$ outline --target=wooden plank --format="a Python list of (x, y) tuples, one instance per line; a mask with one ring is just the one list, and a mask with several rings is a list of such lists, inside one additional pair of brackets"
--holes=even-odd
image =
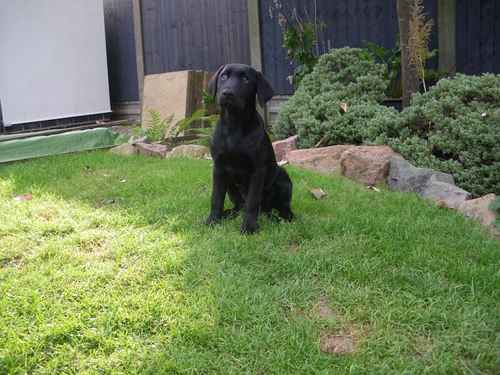
[(248, 32), (249, 37), (250, 55), (251, 65), (257, 69), (257, 70), (262, 71), (262, 62), (261, 39), (261, 34), (259, 4), (259, 0), (247, 0), (248, 16), (249, 34)]
[(500, 18), (500, 2), (496, 0), (495, 4), (494, 17), (495, 20), (494, 25), (495, 45), (494, 65), (493, 72), (499, 74), (500, 74), (500, 22), (498, 21)]
[(346, 46), (349, 44), (347, 36), (348, 30), (348, 26), (349, 22), (347, 18), (347, 7), (346, 0), (340, 0), (334, 3), (337, 8), (338, 16), (334, 21), (335, 26), (336, 25), (337, 29), (339, 46)]
[[(158, 8), (161, 15), (158, 27), (162, 30), (168, 30), (163, 41), (151, 48), (164, 51), (162, 58), (164, 71), (175, 71), (189, 69), (195, 69), (214, 70), (223, 63), (234, 61), (250, 63), (249, 39), (248, 34), (248, 16), (246, 12), (246, 0), (172, 0), (163, 2), (163, 7)], [(154, 32), (152, 25), (147, 25), (145, 32), (145, 40)], [(151, 3), (153, 0), (144, 0)]]
[(481, 62), (480, 55), (480, 24), (481, 20), (480, 15), (480, 3), (478, 4), (481, 0), (476, 1), (478, 2), (468, 2), (468, 25), (469, 27), (467, 41), (468, 55), (468, 59), (467, 74), (477, 74), (480, 70), (480, 66)]
[(126, 0), (122, 1), (114, 0), (105, 0), (104, 4), (107, 56), (110, 86), (110, 94), (112, 103), (135, 101), (139, 99), (137, 76), (137, 70), (135, 58), (135, 47), (133, 17), (132, 18), (133, 9), (132, 0)]
[[(135, 56), (137, 73), (138, 97), (142, 109), (143, 91), (145, 70), (144, 69), (144, 54), (143, 41), (142, 18), (142, 13), (141, 0), (133, 0), (133, 22), (134, 34)], [(141, 122), (142, 120), (142, 112), (141, 114)]]
[(482, 0), (480, 10), (480, 41), (479, 45), (480, 51), (480, 67), (479, 65), (480, 72), (494, 72), (495, 54), (495, 41), (494, 26), (497, 19), (495, 16), (495, 0)]
[(464, 2), (467, 0), (456, 0), (456, 38), (455, 42), (456, 60), (456, 72), (464, 72), (464, 68), (466, 63), (466, 36), (467, 32), (466, 13), (467, 15)]
[(447, 72), (452, 74), (456, 73), (456, 0), (438, 0), (438, 19), (437, 26), (439, 38), (438, 44), (439, 52), (439, 70), (443, 72)]
[(358, 16), (359, 8), (359, 2), (356, 0), (351, 0), (348, 4), (349, 21), (350, 27), (349, 33), (351, 42), (354, 45), (361, 45), (362, 39), (360, 33), (360, 25)]
[(385, 48), (393, 48), (396, 44), (399, 32), (397, 12), (397, 7), (396, 0), (391, 0), (387, 3), (391, 4), (385, 8), (385, 15), (384, 20), (385, 30), (384, 37), (381, 43)]

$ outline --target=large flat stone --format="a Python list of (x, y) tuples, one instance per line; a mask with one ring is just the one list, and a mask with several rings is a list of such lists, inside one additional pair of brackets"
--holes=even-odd
[(297, 149), (297, 142), (298, 136), (293, 136), (286, 139), (278, 141), (272, 143), (273, 148), (275, 153), (276, 159), (278, 162), (282, 161), (287, 160), (287, 155), (289, 152)]
[(210, 151), (208, 147), (200, 145), (181, 145), (172, 149), (166, 156), (167, 158), (178, 157), (185, 157), (189, 158), (202, 159), (206, 158), (210, 155)]
[(493, 227), (496, 219), (496, 214), (490, 208), (491, 204), (496, 200), (496, 194), (489, 194), (479, 198), (466, 201), (461, 204), (458, 208), (458, 210), (468, 217), (479, 221), (483, 225), (489, 227)]
[(471, 198), (471, 194), (468, 192), (450, 183), (439, 181), (435, 176), (431, 176), (420, 195), (424, 198), (434, 201), (440, 205), (450, 208), (457, 209), (466, 201)]
[(431, 177), (436, 181), (454, 185), (454, 178), (449, 174), (432, 170), (427, 168), (417, 168), (404, 159), (399, 157), (390, 159), (390, 166), (388, 178), (387, 180), (389, 188), (394, 191), (407, 192), (412, 192), (420, 194), (424, 191)]
[(346, 177), (363, 184), (372, 186), (385, 182), (389, 173), (389, 163), (392, 158), (403, 158), (387, 146), (358, 146), (356, 147), (351, 147), (342, 153), (340, 162), (342, 174)]
[(153, 144), (143, 143), (139, 142), (135, 146), (137, 150), (140, 155), (151, 156), (156, 157), (165, 158), (166, 155), (169, 149), (167, 146), (160, 144)]
[(110, 151), (111, 153), (124, 156), (128, 156), (135, 155), (137, 154), (137, 150), (135, 146), (131, 144), (127, 143), (112, 148)]
[(340, 173), (341, 168), (340, 161), (342, 154), (347, 150), (356, 146), (348, 145), (338, 145), (333, 146), (311, 149), (294, 150), (287, 153), (288, 162), (292, 165), (326, 174), (331, 174)]

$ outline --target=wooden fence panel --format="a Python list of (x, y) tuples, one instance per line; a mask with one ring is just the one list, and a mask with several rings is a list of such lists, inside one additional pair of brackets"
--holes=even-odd
[[(331, 49), (348, 46), (353, 47), (362, 47), (366, 41), (374, 42), (387, 48), (394, 48), (399, 31), (398, 26), (396, 0), (317, 0), (317, 17), (327, 25), (319, 35), (318, 52), (325, 53)], [(282, 47), (282, 35), (276, 16), (271, 13), (270, 9), (276, 0), (261, 0), (260, 4), (262, 52), (263, 56), (263, 69), (278, 93), (284, 95), (292, 94), (293, 90), (286, 77), (293, 73), (293, 67), (288, 61), (285, 51)], [(289, 13), (294, 7), (302, 18), (314, 16), (314, 0), (281, 0), (282, 5)], [(437, 5), (435, 0), (424, 0), (426, 12), (437, 24)], [(431, 39), (431, 48), (437, 48), (437, 32)], [(434, 60), (430, 65), (435, 68), (436, 64)]]
[(139, 100), (134, 34), (133, 23), (132, 0), (104, 0), (104, 7), (108, 67), (111, 103), (134, 102)]
[(457, 57), (457, 71), (469, 74), (477, 74), (485, 72), (500, 73), (500, 2), (496, 0), (478, 0), (474, 1), (464, 0), (457, 0), (457, 38), (456, 43)]
[(143, 0), (141, 4), (143, 27), (143, 37), (145, 73), (150, 74), (190, 69), (200, 69), (213, 71), (223, 64), (233, 62), (250, 64), (250, 58), (248, 30), (247, 0)]

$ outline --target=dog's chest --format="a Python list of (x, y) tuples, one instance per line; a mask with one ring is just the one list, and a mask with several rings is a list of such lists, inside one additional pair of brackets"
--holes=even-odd
[(212, 149), (214, 158), (227, 172), (231, 174), (246, 173), (253, 170), (258, 151), (258, 143), (254, 138), (256, 137), (245, 135), (239, 132), (235, 132), (233, 133), (225, 134), (221, 137), (218, 138)]
[(245, 135), (240, 132), (232, 132), (223, 135), (222, 137), (219, 137), (214, 147), (216, 154), (225, 158), (229, 157), (240, 158), (253, 158), (257, 153), (257, 147), (258, 143), (254, 135)]

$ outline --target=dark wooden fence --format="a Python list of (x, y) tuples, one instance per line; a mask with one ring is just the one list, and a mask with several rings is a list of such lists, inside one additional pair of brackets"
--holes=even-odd
[(457, 0), (456, 6), (457, 8), (457, 38), (456, 42), (457, 50), (457, 70), (469, 74), (478, 74), (484, 72), (500, 73), (500, 0)]
[(108, 67), (111, 101), (112, 103), (135, 102), (139, 100), (135, 47), (133, 23), (132, 0), (104, 0), (104, 7)]
[(229, 62), (250, 63), (247, 5), (247, 0), (142, 0), (143, 45), (145, 74), (149, 74), (189, 69), (202, 69), (210, 71), (214, 71), (221, 65)]
[[(202, 69), (212, 71), (222, 64), (229, 62), (250, 63), (250, 57), (247, 0), (141, 0), (143, 30), (144, 68), (146, 74), (189, 69)], [(318, 52), (323, 53), (332, 48), (347, 46), (358, 47), (369, 41), (391, 48), (395, 45), (398, 29), (396, 9), (396, 0), (317, 0), (317, 17), (327, 25), (320, 35)], [(457, 71), (472, 74), (487, 72), (500, 73), (500, 0), (456, 0), (456, 35)], [(110, 83), (112, 102), (138, 101), (138, 91), (133, 28), (132, 0), (104, 0), (105, 9)], [(282, 47), (282, 34), (276, 18), (270, 16), (270, 7), (275, 0), (260, 0), (261, 37), (263, 70), (279, 94), (289, 94), (293, 91), (286, 78), (293, 70)], [(300, 15), (314, 16), (313, 0), (280, 0), (287, 9), (296, 8)], [(437, 0), (425, 0), (426, 13), (436, 22), (430, 48), (437, 48)], [(430, 66), (438, 67), (435, 60)]]
[[(394, 48), (398, 32), (398, 26), (396, 0), (317, 0), (317, 18), (326, 25), (319, 36), (318, 53), (324, 53), (331, 49), (348, 46), (353, 47), (363, 47), (366, 41), (374, 42), (387, 48)], [(283, 94), (291, 94), (293, 89), (286, 78), (292, 74), (293, 68), (286, 56), (286, 52), (282, 47), (282, 33), (275, 15), (273, 16), (271, 11), (274, 0), (260, 0), (261, 32), (263, 67), (264, 73), (270, 80), (278, 93)], [(313, 19), (315, 12), (313, 1), (295, 0), (280, 1), (289, 13), (294, 7), (303, 19), (307, 18)], [(425, 0), (425, 10), (437, 23), (437, 6), (435, 0)], [(437, 38), (435, 34), (431, 42), (432, 48), (437, 48)]]

